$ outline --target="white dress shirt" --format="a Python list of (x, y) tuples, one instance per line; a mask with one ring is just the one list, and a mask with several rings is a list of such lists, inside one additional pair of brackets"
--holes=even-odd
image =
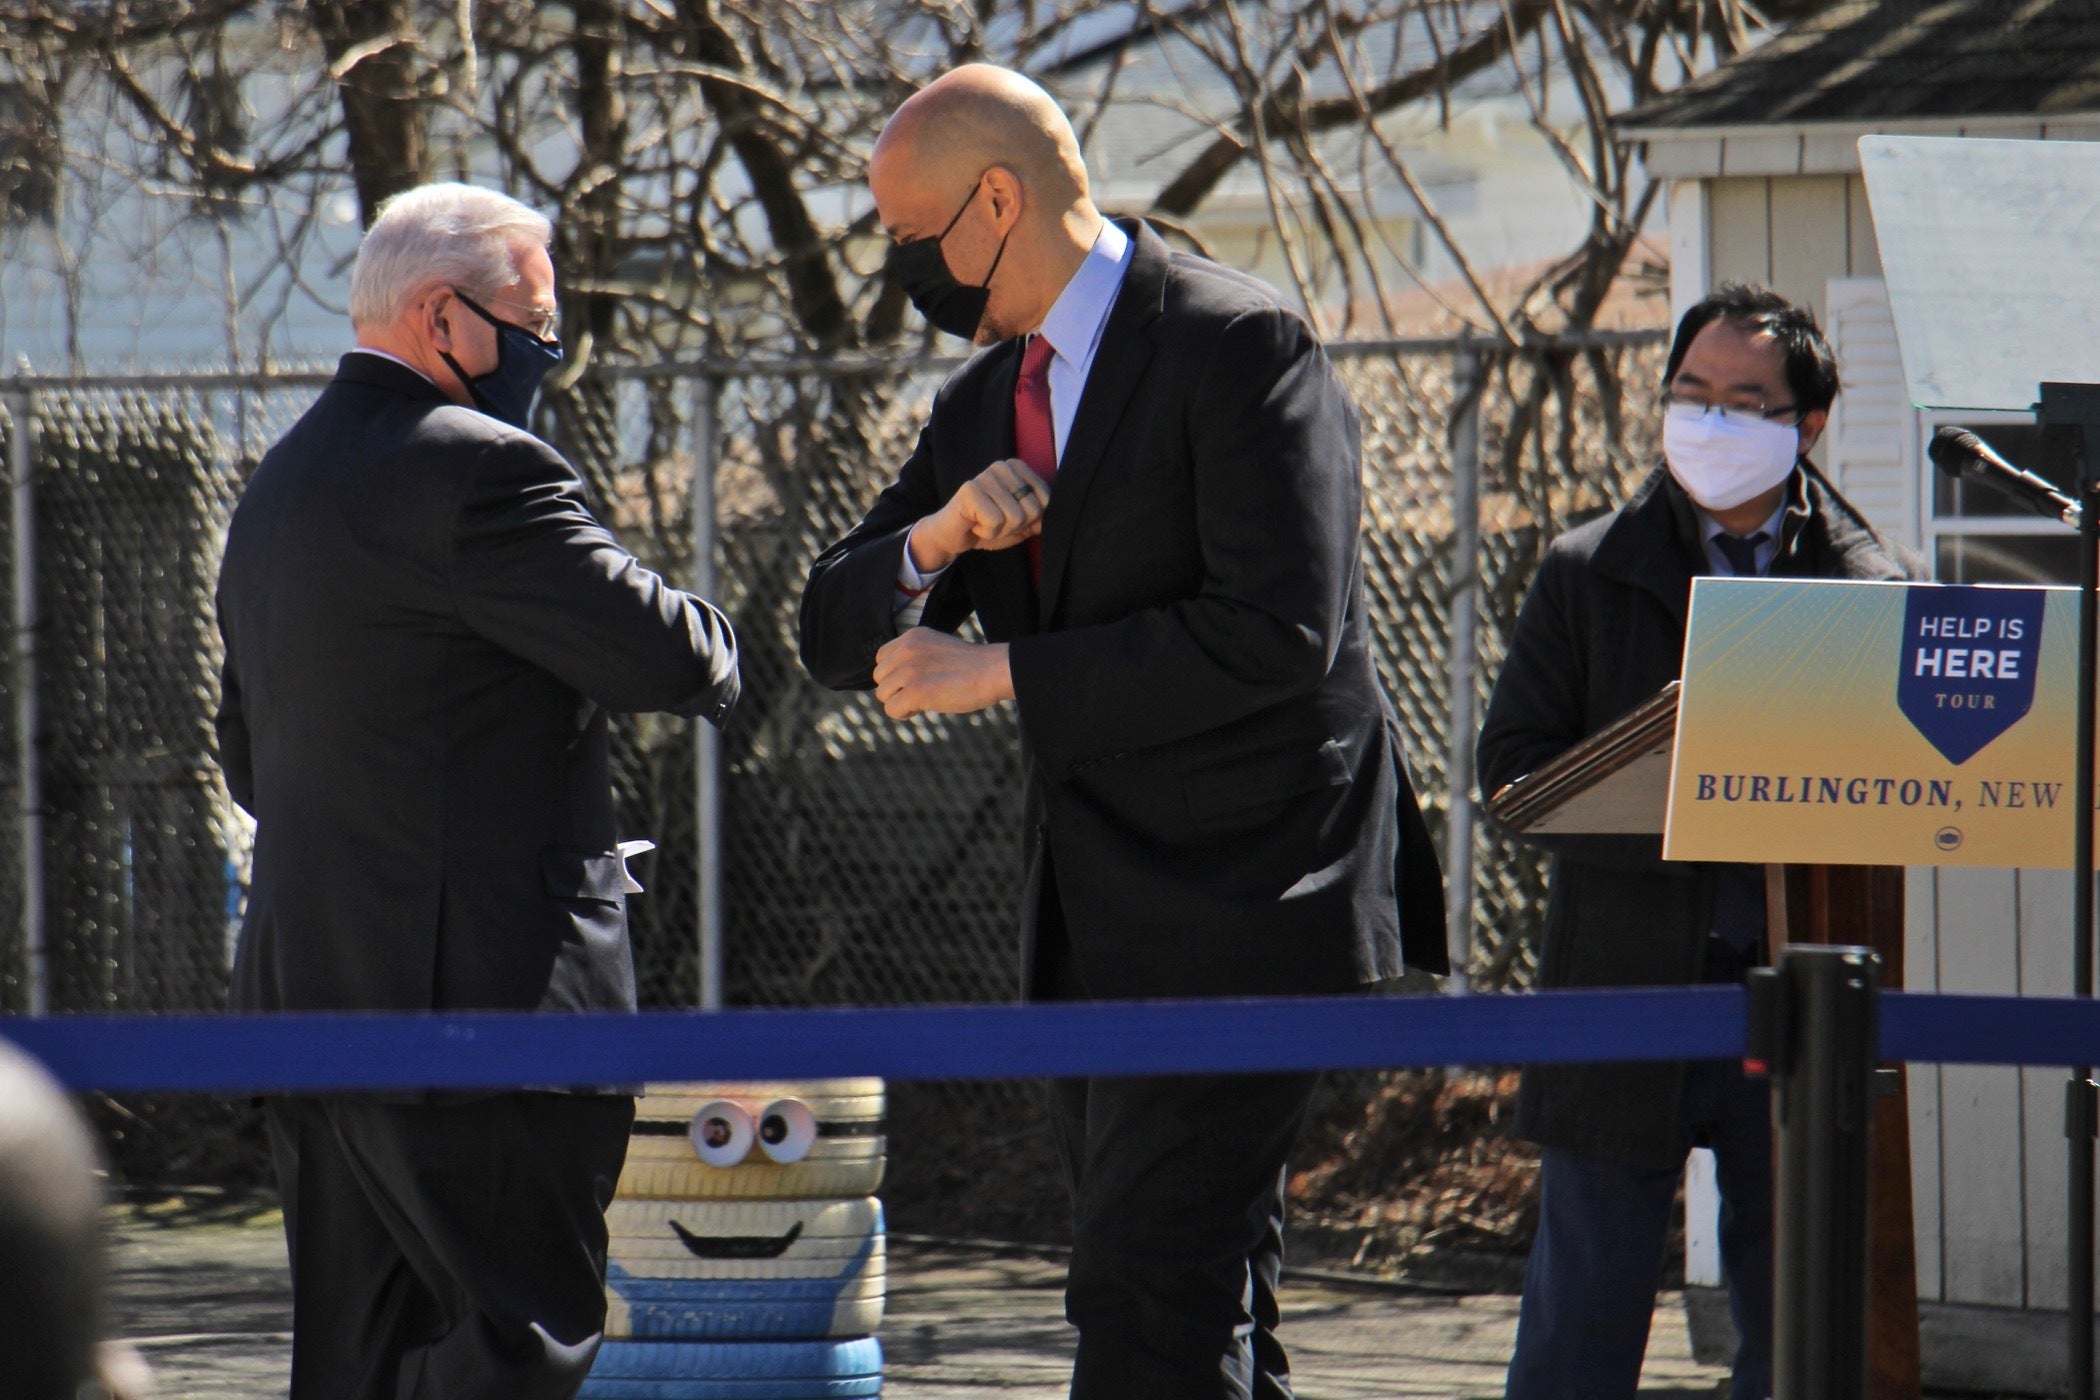
[[(1054, 351), (1047, 371), (1056, 455), (1060, 462), (1110, 313), (1131, 260), (1132, 242), (1127, 233), (1105, 219), (1093, 245), (1035, 333), (1048, 341)], [(945, 570), (922, 574), (913, 564), (907, 542), (897, 580), (895, 619), (899, 633), (919, 624), (929, 590)]]

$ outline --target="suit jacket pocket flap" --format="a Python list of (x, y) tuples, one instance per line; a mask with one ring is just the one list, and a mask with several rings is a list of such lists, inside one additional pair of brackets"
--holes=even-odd
[(617, 853), (555, 847), (544, 850), (542, 858), (544, 883), (548, 893), (560, 898), (598, 900), (608, 902), (620, 902), (624, 887), (622, 862)]
[(1339, 742), (1331, 739), (1315, 749), (1296, 748), (1255, 753), (1191, 773), (1182, 780), (1189, 816), (1198, 819), (1219, 816), (1347, 783), (1351, 777), (1347, 758)]

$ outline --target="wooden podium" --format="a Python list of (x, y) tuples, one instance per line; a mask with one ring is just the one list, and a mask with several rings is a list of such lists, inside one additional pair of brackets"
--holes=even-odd
[[(1648, 701), (1545, 766), (1496, 793), (1487, 804), (1490, 815), (1519, 834), (1660, 834), (1663, 830), (1680, 686), (1674, 682)], [(1869, 1245), (1872, 1286), (1867, 1335), (1870, 1380), (1874, 1400), (1918, 1400), (1922, 1396), (1908, 1107), (1902, 1066), (1895, 1067), (1875, 1105), (1871, 1148)], [(1767, 865), (1768, 944), (1775, 956), (1786, 943), (1869, 945), (1882, 960), (1884, 987), (1903, 986), (1905, 929), (1904, 870), (1885, 866)]]
[[(1869, 1274), (1871, 1285), (1867, 1338), (1871, 1394), (1878, 1400), (1917, 1400), (1921, 1395), (1920, 1348), (1908, 1106), (1904, 1065), (1884, 1068), (1888, 1081), (1874, 1104), (1869, 1169)], [(1864, 945), (1873, 948), (1882, 961), (1882, 986), (1899, 989), (1904, 985), (1905, 879), (1900, 866), (1767, 866), (1768, 909), (1774, 953), (1783, 943)]]

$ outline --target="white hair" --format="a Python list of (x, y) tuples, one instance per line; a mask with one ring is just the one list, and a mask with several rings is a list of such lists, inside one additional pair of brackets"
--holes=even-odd
[(552, 226), (546, 217), (506, 194), (460, 183), (431, 183), (387, 198), (360, 244), (351, 280), (348, 309), (354, 328), (392, 326), (418, 295), (437, 284), (458, 287), (477, 297), (493, 297), (517, 278), (516, 251), (521, 241), (545, 248), (552, 240)]

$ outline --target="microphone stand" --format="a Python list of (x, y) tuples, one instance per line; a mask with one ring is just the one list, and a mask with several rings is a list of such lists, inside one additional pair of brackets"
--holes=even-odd
[[(2100, 465), (2100, 385), (2042, 383), (2037, 415), (2046, 445), (2074, 453), (2080, 536), (2078, 663), (2074, 782), (2074, 998), (2093, 996), (2095, 891), (2095, 755), (2096, 639), (2100, 633)], [(2066, 1087), (2065, 1128), (2069, 1149), (2067, 1233), (2068, 1394), (2071, 1400), (2093, 1400), (2094, 1358), (2095, 1137), (2100, 1125), (2100, 1085), (2095, 1084), (2091, 1063), (2074, 1067)]]

